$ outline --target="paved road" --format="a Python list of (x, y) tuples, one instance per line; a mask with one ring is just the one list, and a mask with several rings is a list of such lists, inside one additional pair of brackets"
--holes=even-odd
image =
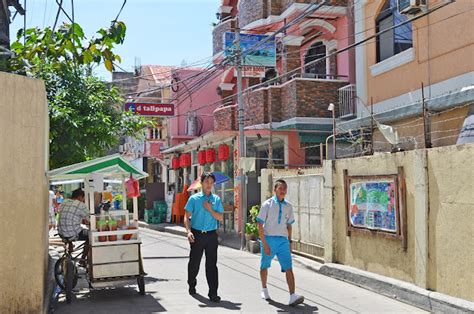
[[(187, 294), (186, 271), (189, 248), (186, 238), (165, 233), (143, 230), (141, 234), (143, 240), (142, 251), (144, 259), (145, 270), (148, 274), (146, 281), (147, 292), (145, 296), (138, 295), (136, 285), (121, 288), (89, 291), (84, 279), (76, 293), (77, 297), (70, 306), (66, 304), (62, 296), (58, 302), (55, 313), (143, 313), (164, 312), (181, 313), (212, 312), (216, 313), (229, 312), (260, 313), (288, 312), (295, 313), (301, 312), (308, 313), (314, 312), (323, 313), (422, 313), (422, 310), (364, 289), (319, 274), (295, 263), (294, 268), (297, 284), (297, 292), (305, 296), (306, 302), (296, 308), (287, 307), (288, 295), (284, 274), (280, 273), (278, 267), (272, 267), (269, 273), (269, 290), (273, 301), (260, 300), (259, 260), (259, 256), (225, 247), (219, 247), (219, 268), (220, 284), (219, 293), (224, 301), (218, 304), (209, 303), (206, 297), (208, 292), (204, 269), (204, 259), (198, 279), (197, 291), (199, 295), (193, 298)], [(274, 266), (279, 265), (274, 260)]]

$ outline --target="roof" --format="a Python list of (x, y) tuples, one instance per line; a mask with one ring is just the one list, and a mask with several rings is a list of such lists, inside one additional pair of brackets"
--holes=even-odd
[(60, 168), (49, 171), (48, 174), (50, 180), (80, 179), (84, 178), (93, 173), (99, 173), (104, 175), (104, 178), (121, 178), (132, 174), (135, 179), (141, 179), (147, 177), (148, 174), (136, 168), (119, 154), (112, 155), (92, 160), (83, 162)]

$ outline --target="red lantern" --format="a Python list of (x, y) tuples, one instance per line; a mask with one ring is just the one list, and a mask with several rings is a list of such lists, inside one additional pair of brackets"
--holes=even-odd
[(173, 157), (171, 161), (171, 169), (179, 169), (180, 167), (180, 158), (178, 157)]
[(218, 150), (218, 156), (219, 160), (224, 161), (228, 160), (230, 155), (230, 150), (228, 145), (226, 144), (220, 144)]
[(180, 156), (180, 162), (179, 160), (180, 167), (186, 168), (191, 166), (191, 154), (189, 153), (185, 153)]
[(206, 162), (208, 163), (212, 163), (216, 161), (216, 150), (212, 148), (210, 148), (206, 150)]
[(200, 150), (202, 151), (198, 151), (198, 162), (201, 166), (206, 164), (206, 151), (204, 150)]

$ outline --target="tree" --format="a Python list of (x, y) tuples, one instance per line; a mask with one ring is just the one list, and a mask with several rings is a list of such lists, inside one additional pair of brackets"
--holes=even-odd
[[(10, 61), (11, 72), (30, 76), (44, 80), (46, 87), (50, 120), (50, 167), (55, 168), (102, 156), (112, 147), (118, 144), (119, 137), (123, 135), (135, 136), (151, 123), (138, 116), (123, 111), (119, 105), (123, 102), (118, 90), (93, 75), (93, 67), (102, 64), (111, 72), (114, 68), (114, 62), (121, 61), (119, 56), (113, 53), (114, 45), (123, 43), (126, 30), (125, 24), (121, 22), (114, 22), (109, 29), (100, 29), (98, 38), (87, 40), (81, 27), (77, 24), (63, 24), (56, 32), (50, 28), (41, 29), (33, 28), (18, 32), (16, 41), (10, 47), (16, 54)], [(25, 35), (25, 45), (20, 39)]]

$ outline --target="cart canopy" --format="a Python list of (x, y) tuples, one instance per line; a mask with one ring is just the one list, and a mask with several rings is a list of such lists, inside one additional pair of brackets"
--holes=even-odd
[(49, 180), (63, 180), (84, 179), (89, 175), (95, 173), (103, 174), (104, 178), (114, 179), (122, 179), (123, 177), (132, 175), (136, 179), (141, 179), (147, 177), (148, 174), (138, 169), (125, 159), (119, 154), (112, 155), (92, 160), (83, 162), (60, 168), (52, 170), (48, 172)]

